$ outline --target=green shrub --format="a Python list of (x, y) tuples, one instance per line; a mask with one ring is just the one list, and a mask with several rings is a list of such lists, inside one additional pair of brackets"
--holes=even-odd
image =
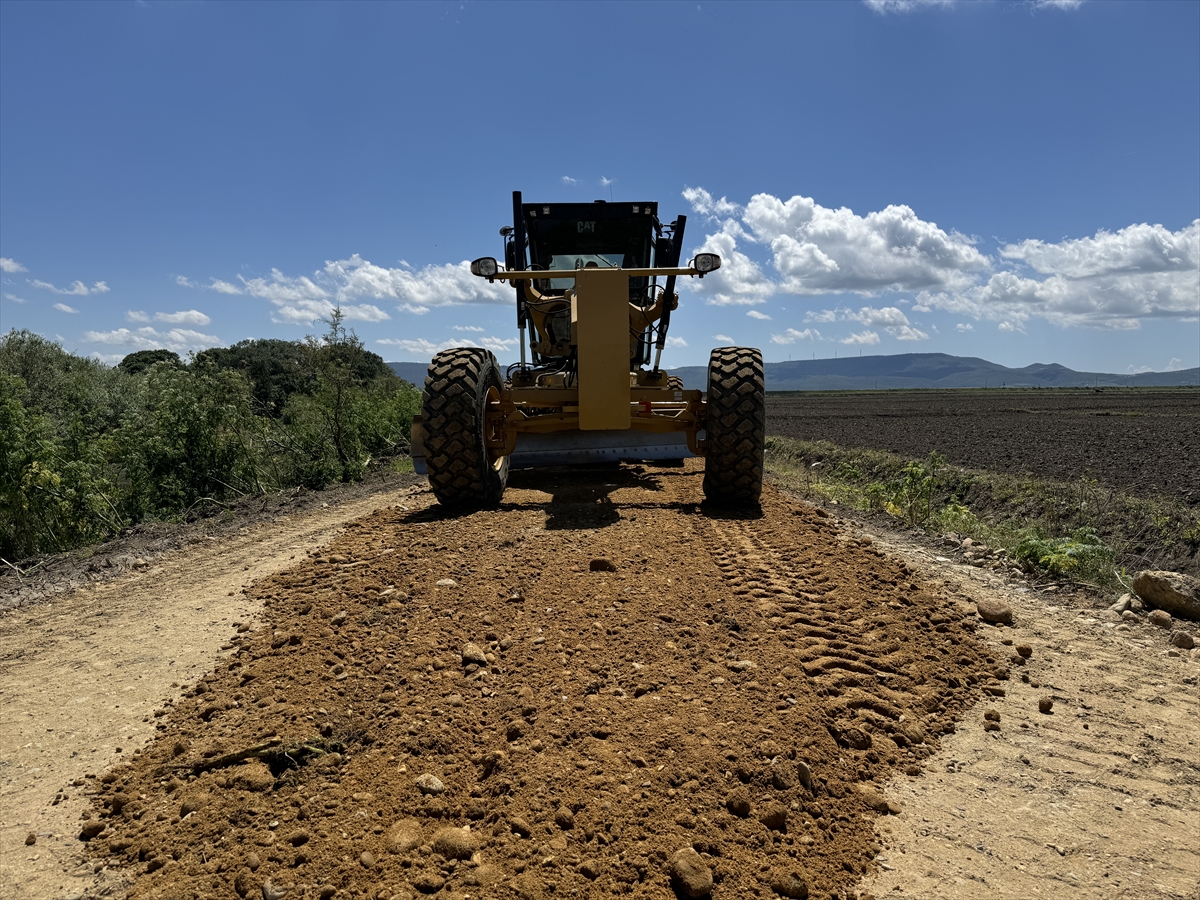
[(1089, 577), (1104, 576), (1106, 581), (1114, 562), (1114, 553), (1091, 528), (1082, 528), (1069, 537), (1055, 538), (1046, 538), (1036, 533), (1027, 534), (1013, 549), (1014, 558), (1032, 568), (1037, 568), (1058, 576)]

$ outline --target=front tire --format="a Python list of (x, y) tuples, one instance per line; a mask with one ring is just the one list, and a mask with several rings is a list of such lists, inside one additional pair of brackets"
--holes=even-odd
[(765, 382), (761, 351), (751, 348), (716, 348), (711, 353), (708, 374), (705, 471), (703, 487), (706, 498), (716, 504), (734, 506), (756, 504), (761, 496), (765, 438)]
[(445, 506), (460, 508), (490, 507), (498, 504), (505, 490), (509, 469), (509, 457), (492, 458), (486, 444), (486, 416), (489, 400), (499, 398), (503, 382), (497, 361), (490, 351), (478, 348), (455, 348), (438, 353), (430, 364), (425, 381), (422, 403), (422, 420), (425, 431), (426, 465), (430, 484), (437, 500)]

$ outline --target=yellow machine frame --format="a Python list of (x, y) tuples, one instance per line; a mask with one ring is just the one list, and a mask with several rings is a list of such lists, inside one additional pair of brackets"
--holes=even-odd
[[(704, 429), (705, 409), (702, 391), (672, 389), (664, 372), (630, 371), (630, 333), (637, 334), (662, 316), (666, 303), (676, 306), (677, 298), (661, 296), (651, 307), (643, 308), (628, 302), (630, 277), (703, 275), (693, 267), (670, 268), (588, 268), (553, 272), (555, 278), (574, 278), (575, 286), (558, 302), (571, 305), (571, 343), (578, 356), (578, 384), (568, 386), (563, 375), (543, 376), (545, 383), (526, 386), (508, 385), (489, 402), (485, 439), (490, 457), (496, 459), (513, 454), (520, 433), (549, 433), (567, 431), (635, 431), (661, 433), (685, 433), (689, 452), (704, 457), (705, 443), (697, 434)], [(535, 279), (547, 277), (546, 271), (502, 271), (489, 278), (518, 283), (523, 291), (533, 323), (539, 335), (546, 335), (545, 316), (564, 309), (532, 287)]]

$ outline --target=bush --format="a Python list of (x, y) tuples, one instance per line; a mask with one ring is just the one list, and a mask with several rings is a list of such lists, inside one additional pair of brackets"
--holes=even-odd
[(138, 351), (114, 368), (65, 352), (60, 345), (27, 331), (12, 331), (0, 339), (0, 554), (19, 558), (99, 540), (148, 517), (177, 518), (206, 498), (222, 504), (238, 497), (300, 484), (315, 488), (359, 478), (382, 457), (407, 453), (412, 420), (420, 405), (420, 393), (394, 375), (378, 355), (368, 352), (335, 310), (326, 335), (301, 342), (264, 340), (204, 351), (185, 368), (171, 351)]
[(1036, 533), (1027, 534), (1013, 549), (1013, 557), (1031, 569), (1038, 568), (1057, 576), (1088, 577), (1094, 580), (1106, 580), (1114, 562), (1114, 553), (1091, 528), (1082, 528), (1069, 537), (1055, 538), (1046, 538)]

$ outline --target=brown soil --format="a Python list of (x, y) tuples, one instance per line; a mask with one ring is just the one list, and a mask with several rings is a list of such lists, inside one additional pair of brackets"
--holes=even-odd
[(1160, 389), (1107, 389), (957, 390), (781, 393), (768, 395), (768, 433), (811, 441), (825, 440), (843, 447), (883, 450), (921, 459), (936, 450), (952, 462), (966, 467), (1074, 482), (1082, 476), (1132, 495), (1174, 501), (1190, 507), (1200, 506), (1200, 468), (1192, 462), (1200, 455), (1200, 391), (1194, 388)]
[[(700, 505), (699, 467), (519, 476), (500, 510), (448, 517), (422, 492), (360, 518), (319, 552), (337, 517), (274, 524), (180, 552), (171, 571), (166, 565), (0, 618), (0, 686), (6, 711), (3, 752), (2, 896), (96, 895), (129, 885), (132, 897), (318, 896), (396, 898), (437, 888), (436, 897), (687, 895), (666, 873), (670, 856), (690, 844), (715, 877), (714, 897), (773, 896), (795, 876), (817, 897), (876, 894), (933, 896), (1029, 896), (1059, 880), (1095, 897), (1181, 895), (1196, 890), (1197, 750), (1194, 652), (1166, 658), (1165, 633), (1137, 623), (1132, 633), (1102, 631), (1064, 609), (1016, 596), (1017, 628), (977, 630), (970, 598), (1012, 590), (996, 574), (941, 560), (901, 537), (863, 539), (843, 520), (767, 489), (760, 518), (724, 518)], [(1128, 793), (1130, 815), (1103, 824), (1111, 857), (1107, 871), (1054, 868), (1065, 856), (1020, 845), (1021, 835), (1062, 834), (1069, 823), (1085, 821), (1113, 789)], [(1034, 659), (1007, 680), (1012, 637), (1031, 643)], [(270, 764), (220, 758), (265, 744)], [(1059, 839), (1063, 854), (1097, 853), (1084, 839)], [(232, 624), (262, 617), (225, 653)], [(1036, 699), (1051, 693), (1058, 704), (1050, 721), (1036, 712)], [(1157, 881), (1129, 874), (1153, 854)], [(416, 782), (435, 775), (445, 791), (423, 796)], [(1000, 730), (983, 732), (984, 710), (1000, 710)], [(492, 658), (463, 666), (468, 642)], [(82, 845), (80, 814), (102, 831)], [(1103, 669), (1090, 667), (1095, 643), (1108, 647)], [(85, 610), (112, 610), (117, 622), (82, 618)], [(953, 833), (958, 843), (932, 842), (920, 833)], [(991, 853), (969, 851), (981, 829)], [(75, 849), (86, 846), (87, 866), (75, 866)], [(1015, 746), (1033, 765), (1006, 759)]]

